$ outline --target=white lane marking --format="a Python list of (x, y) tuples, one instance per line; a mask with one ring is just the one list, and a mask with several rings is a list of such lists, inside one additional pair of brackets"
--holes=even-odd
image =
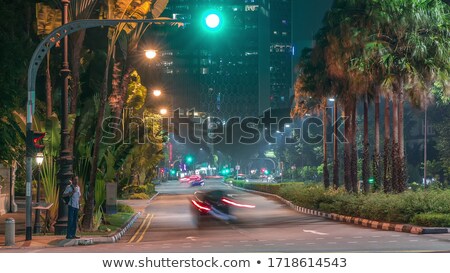
[(436, 239), (431, 239), (428, 241), (432, 242), (439, 241)]
[(220, 241), (223, 243), (229, 243), (229, 241)]
[(224, 247), (232, 247), (232, 245), (224, 245)]
[(198, 238), (193, 236), (189, 236), (185, 238), (192, 241), (194, 241)]
[(343, 239), (343, 237), (335, 237), (335, 239)]
[(418, 240), (408, 240), (411, 242), (418, 242)]
[(350, 242), (346, 242), (350, 244), (355, 244), (359, 242), (352, 241)]
[(288, 239), (277, 239), (277, 241), (286, 241)]
[(316, 240), (323, 240), (325, 238), (316, 238)]
[(376, 238), (380, 238), (382, 236), (375, 235), (370, 237)]
[(317, 243), (308, 242), (310, 243), (305, 243), (308, 245), (315, 245)]
[(167, 243), (163, 244), (163, 246), (169, 246), (173, 244), (170, 243)]
[(351, 238), (357, 239), (360, 239), (364, 237), (361, 236), (355, 236)]
[(303, 232), (316, 234), (317, 235), (328, 235), (328, 233), (322, 233), (317, 231), (311, 230), (303, 230)]
[(247, 245), (243, 245), (249, 247), (254, 246), (251, 244), (245, 244)]
[(273, 246), (275, 244), (267, 243), (269, 244), (264, 244), (267, 246)]
[(367, 241), (370, 243), (377, 243), (379, 241)]
[(392, 240), (387, 242), (391, 243), (396, 243), (398, 241), (394, 240)]
[(239, 241), (242, 243), (249, 242), (247, 240), (243, 240)]
[(337, 244), (337, 242), (328, 242), (328, 244)]
[(213, 247), (210, 245), (204, 245), (201, 247), (208, 248)]
[(295, 239), (298, 241), (304, 241), (306, 239)]
[(400, 237), (400, 235), (392, 235), (392, 237)]
[(286, 243), (286, 245), (294, 245), (294, 243)]

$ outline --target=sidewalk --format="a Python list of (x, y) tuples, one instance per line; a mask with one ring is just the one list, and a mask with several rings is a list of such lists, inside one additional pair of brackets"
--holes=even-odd
[[(7, 213), (0, 216), (0, 253), (2, 249), (8, 249), (27, 248), (31, 247), (35, 248), (60, 247), (74, 245), (75, 240), (65, 239), (65, 235), (46, 235), (42, 234), (38, 235), (33, 234), (32, 240), (28, 241), (25, 240), (25, 230), (26, 224), (25, 205), (24, 200), (16, 200), (18, 207), (18, 211), (15, 213)], [(12, 217), (15, 221), (15, 246), (5, 246), (5, 220)], [(118, 202), (124, 203), (132, 207), (136, 213), (143, 211), (150, 201), (151, 200), (121, 200)], [(99, 239), (95, 241), (106, 241), (100, 239), (106, 239), (109, 237), (100, 235), (94, 236), (90, 235), (88, 238)], [(33, 213), (32, 222), (32, 228), (34, 224), (34, 215)], [(84, 240), (84, 237), (80, 238)]]

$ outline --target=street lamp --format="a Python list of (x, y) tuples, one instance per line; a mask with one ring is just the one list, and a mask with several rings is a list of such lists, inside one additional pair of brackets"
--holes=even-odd
[(152, 49), (148, 50), (145, 50), (145, 54), (146, 58), (150, 59), (154, 59), (157, 55), (157, 51)]
[(153, 90), (153, 95), (157, 97), (161, 96), (162, 92), (160, 91), (162, 90), (157, 89)]
[[(43, 164), (44, 157), (43, 153), (37, 153), (36, 156), (36, 162), (38, 166), (38, 176), (37, 185), (36, 202), (37, 206), (39, 206), (40, 198), (40, 177), (41, 177), (40, 173), (41, 169), (40, 169), (42, 162)], [(40, 210), (38, 209), (36, 209), (35, 216), (34, 234), (40, 233), (41, 229), (40, 218)]]
[(166, 108), (161, 108), (160, 111), (161, 116), (162, 115), (166, 115), (168, 111)]

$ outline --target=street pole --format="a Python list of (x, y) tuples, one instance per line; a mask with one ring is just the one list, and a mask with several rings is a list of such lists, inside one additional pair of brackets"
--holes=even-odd
[(426, 181), (427, 173), (427, 105), (425, 106), (424, 125), (424, 174), (423, 172), (424, 180), (423, 179), (424, 187), (425, 189), (427, 186), (427, 179)]
[[(63, 42), (63, 60), (62, 67), (60, 71), (63, 81), (63, 87), (61, 97), (61, 146), (59, 162), (60, 160), (60, 169), (58, 174), (59, 184), (58, 213), (58, 218), (55, 227), (55, 235), (62, 235), (67, 233), (68, 211), (67, 205), (63, 203), (61, 197), (70, 180), (73, 175), (72, 163), (73, 159), (69, 147), (69, 142), (70, 132), (68, 128), (68, 100), (69, 78), (70, 71), (68, 57), (68, 36), (65, 36)], [(68, 11), (70, 0), (60, 0), (63, 6), (62, 15), (62, 24), (64, 25), (68, 23)]]
[[(36, 198), (36, 202), (37, 206), (39, 206), (40, 198), (40, 189), (41, 171), (41, 165), (38, 161), (38, 174), (37, 187)], [(35, 218), (34, 233), (37, 234), (41, 232), (40, 217), (40, 210), (38, 209), (36, 209), (35, 214)]]
[(334, 130), (333, 134), (334, 136), (333, 147), (333, 159), (334, 163), (333, 168), (333, 184), (336, 190), (339, 186), (339, 167), (338, 162), (339, 164), (338, 157), (338, 136), (337, 138), (338, 131), (337, 120), (338, 110), (336, 98), (334, 102), (333, 117)]

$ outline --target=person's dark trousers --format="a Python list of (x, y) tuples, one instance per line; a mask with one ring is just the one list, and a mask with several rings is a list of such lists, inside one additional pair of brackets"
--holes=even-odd
[(68, 208), (68, 219), (67, 234), (67, 238), (74, 238), (76, 234), (77, 225), (78, 215), (78, 210), (80, 210), (69, 205)]

